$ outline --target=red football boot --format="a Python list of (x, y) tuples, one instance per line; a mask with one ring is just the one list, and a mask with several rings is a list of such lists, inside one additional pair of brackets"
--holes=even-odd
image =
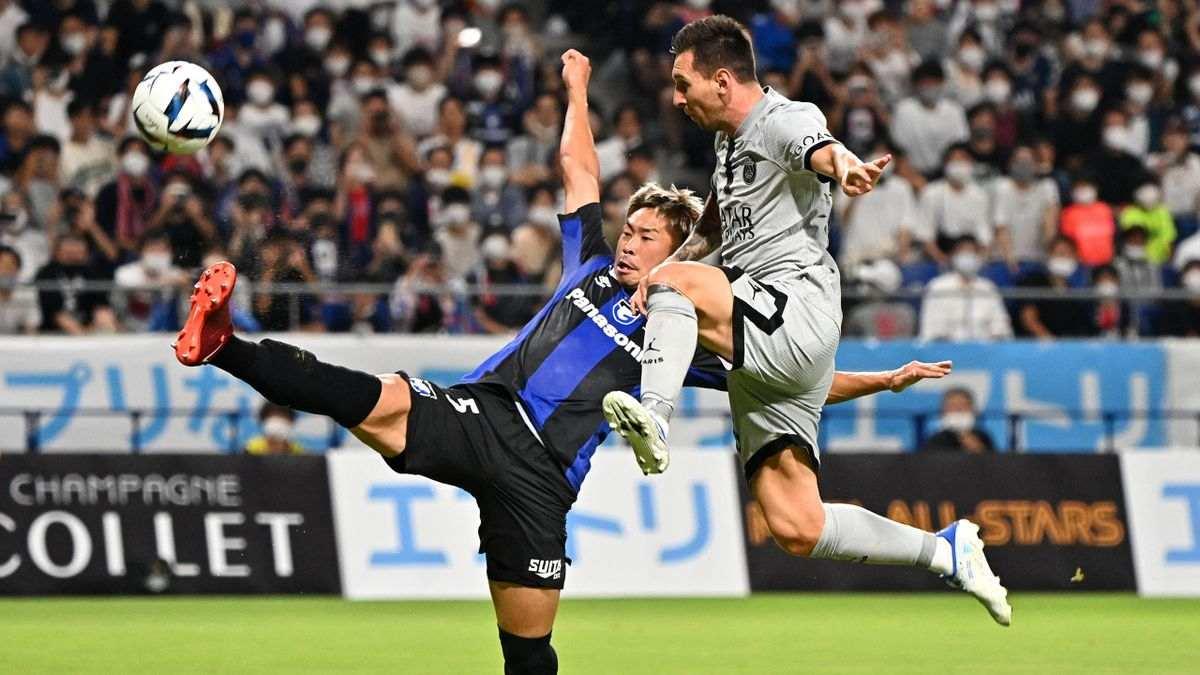
[(186, 366), (195, 366), (206, 362), (228, 342), (233, 332), (230, 310), (228, 304), (237, 279), (236, 267), (228, 262), (220, 262), (212, 265), (203, 272), (191, 295), (191, 305), (186, 323), (173, 345), (178, 362)]

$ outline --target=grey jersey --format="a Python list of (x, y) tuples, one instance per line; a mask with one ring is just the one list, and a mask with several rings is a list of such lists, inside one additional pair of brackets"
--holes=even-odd
[(825, 117), (815, 105), (792, 101), (768, 88), (733, 137), (718, 131), (715, 142), (718, 164), (713, 177), (712, 185), (719, 207), (722, 230), (722, 263), (742, 269), (753, 278), (765, 280), (802, 276), (806, 268), (819, 264), (836, 270), (836, 264), (827, 251), (829, 219), (832, 203), (828, 179), (811, 170), (808, 159), (815, 150), (836, 141), (827, 130)]

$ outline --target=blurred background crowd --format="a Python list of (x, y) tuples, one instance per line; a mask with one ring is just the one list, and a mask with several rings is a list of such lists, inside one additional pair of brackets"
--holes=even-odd
[[(593, 60), (592, 117), (603, 179), (602, 204), (609, 229), (623, 223), (625, 199), (645, 180), (706, 187), (713, 160), (712, 139), (671, 107), (669, 38), (687, 21), (715, 12), (736, 16), (753, 32), (762, 83), (822, 108), (832, 133), (864, 158), (892, 152), (898, 160), (874, 192), (858, 200), (836, 198), (831, 245), (844, 274), (848, 336), (960, 340), (1200, 334), (1200, 3), (1193, 0), (842, 0), (527, 2), (200, 0), (0, 0), (0, 333), (70, 333), (173, 330), (179, 326), (194, 273), (203, 265), (227, 258), (243, 273), (235, 320), (245, 330), (508, 333), (531, 318), (556, 284), (561, 191), (555, 161), (564, 108), (559, 54), (578, 47)], [(168, 60), (189, 60), (210, 69), (224, 92), (226, 115), (220, 135), (205, 151), (190, 157), (156, 155), (133, 133), (129, 97), (146, 69)]]

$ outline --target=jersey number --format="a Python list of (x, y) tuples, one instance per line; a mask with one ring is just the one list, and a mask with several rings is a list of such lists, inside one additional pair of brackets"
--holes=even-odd
[(447, 399), (455, 410), (461, 414), (469, 411), (473, 414), (479, 415), (479, 411), (475, 399), (471, 398), (460, 399), (447, 395)]

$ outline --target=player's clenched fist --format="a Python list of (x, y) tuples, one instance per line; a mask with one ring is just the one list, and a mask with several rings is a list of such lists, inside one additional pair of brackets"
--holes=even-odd
[(561, 76), (564, 83), (569, 91), (575, 91), (586, 92), (590, 76), (590, 60), (576, 49), (568, 49), (562, 56), (563, 67)]

